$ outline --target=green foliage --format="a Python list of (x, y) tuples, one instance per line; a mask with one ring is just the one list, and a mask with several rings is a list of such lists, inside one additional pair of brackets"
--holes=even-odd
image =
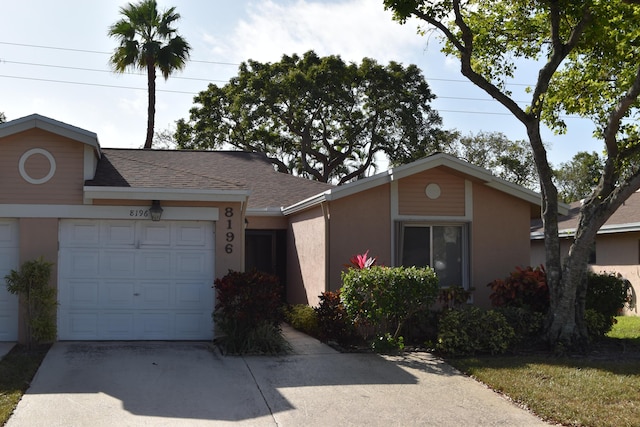
[(480, 353), (502, 354), (509, 348), (515, 337), (514, 329), (508, 323), (504, 316), (496, 310), (483, 310), (477, 307), (470, 307), (460, 310), (447, 310), (440, 319), (436, 350), (451, 356), (459, 356), (472, 355)]
[(414, 65), (404, 66), (394, 61), (383, 67), (370, 58), (364, 58), (360, 64), (346, 63), (338, 56), (320, 57), (310, 50), (303, 55), (284, 56), (278, 63), (263, 63), (251, 60), (240, 64), (238, 75), (221, 88), (213, 84), (195, 97), (189, 120), (178, 120), (175, 138), (180, 148), (195, 149), (217, 149), (230, 146), (240, 150), (266, 154), (280, 171), (324, 182), (344, 183), (363, 175), (375, 162), (376, 153), (388, 155), (392, 164), (402, 164), (429, 154), (447, 133), (441, 130), (441, 117), (429, 106), (434, 97), (420, 69)]
[(227, 335), (220, 340), (224, 353), (238, 355), (244, 354), (261, 355), (273, 355), (284, 354), (290, 352), (291, 348), (289, 344), (284, 337), (279, 326), (273, 324), (268, 322), (261, 322), (252, 328), (248, 329), (240, 322), (234, 321), (230, 321), (225, 324)]
[(283, 314), (281, 309), (283, 288), (276, 276), (260, 272), (254, 270), (250, 272), (239, 272), (231, 271), (222, 278), (216, 279), (214, 283), (217, 301), (213, 315), (216, 325), (225, 335), (223, 342), (227, 348), (227, 352), (235, 353), (241, 351), (246, 352), (265, 351), (262, 347), (254, 349), (246, 345), (255, 343), (262, 345), (256, 338), (256, 330), (267, 330), (265, 325), (269, 325), (275, 328), (271, 331), (280, 333), (279, 325), (283, 318)]
[(493, 307), (525, 307), (537, 312), (546, 313), (549, 307), (549, 290), (546, 281), (546, 274), (543, 266), (539, 266), (534, 269), (530, 266), (523, 268), (518, 266), (506, 279), (497, 279), (487, 285), (492, 289), (490, 296)]
[(533, 311), (529, 308), (519, 307), (506, 306), (495, 309), (504, 316), (507, 322), (514, 330), (514, 337), (513, 344), (529, 347), (537, 343), (542, 337), (545, 321), (545, 316), (542, 312)]
[(389, 333), (394, 340), (398, 340), (401, 329), (406, 320), (417, 313), (428, 310), (435, 301), (439, 288), (438, 280), (433, 269), (429, 267), (424, 268), (408, 267), (389, 267), (374, 266), (364, 269), (356, 269), (352, 268), (342, 273), (343, 285), (341, 289), (341, 297), (347, 312), (356, 324), (373, 326), (377, 337), (384, 337)]
[(357, 342), (359, 338), (352, 320), (349, 316), (341, 300), (340, 291), (335, 292), (328, 291), (321, 293), (319, 306), (313, 309), (317, 315), (318, 327), (318, 336), (321, 341), (325, 342), (334, 341), (342, 346), (350, 346)]
[(289, 307), (285, 314), (286, 320), (292, 327), (309, 335), (316, 336), (318, 335), (318, 316), (315, 309), (305, 304), (298, 304)]
[(8, 292), (21, 296), (21, 300), (26, 309), (26, 320), (27, 324), (26, 333), (29, 346), (34, 344), (55, 341), (57, 334), (56, 320), (57, 298), (57, 290), (49, 285), (53, 264), (44, 260), (41, 256), (39, 259), (25, 262), (18, 271), (12, 270), (5, 278)]
[(587, 309), (585, 312), (585, 321), (590, 341), (596, 341), (606, 336), (607, 333), (611, 331), (615, 320), (614, 318), (609, 318), (603, 314), (593, 309)]
[(559, 196), (562, 201), (566, 203), (572, 203), (583, 199), (590, 195), (596, 187), (601, 176), (604, 165), (602, 160), (599, 155), (595, 152), (590, 153), (586, 152), (578, 152), (570, 162), (562, 163), (557, 170), (554, 171), (555, 178), (558, 188)]
[(382, 336), (379, 336), (372, 340), (371, 345), (372, 350), (378, 353), (393, 353), (399, 350), (402, 351), (405, 347), (404, 342), (404, 338), (401, 336), (394, 338), (390, 333), (386, 333)]
[(437, 301), (442, 304), (445, 308), (449, 309), (460, 308), (464, 305), (467, 304), (472, 295), (474, 289), (465, 289), (461, 286), (452, 286), (440, 289), (438, 293)]
[(630, 283), (619, 274), (613, 273), (604, 273), (598, 274), (589, 272), (587, 275), (586, 309), (593, 309), (608, 318), (612, 318), (618, 315), (619, 313), (629, 301), (628, 291), (630, 287)]
[(6, 123), (6, 115), (2, 112), (0, 112), (0, 124), (4, 123), (5, 121)]

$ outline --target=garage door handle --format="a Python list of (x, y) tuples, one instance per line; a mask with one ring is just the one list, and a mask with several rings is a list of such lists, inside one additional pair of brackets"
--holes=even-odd
[(137, 293), (132, 294), (135, 296), (139, 296), (141, 294)]

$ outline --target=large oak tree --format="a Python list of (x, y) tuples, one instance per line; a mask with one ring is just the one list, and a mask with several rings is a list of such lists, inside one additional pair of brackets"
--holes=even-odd
[(284, 56), (277, 63), (263, 63), (251, 60), (240, 65), (238, 75), (222, 87), (211, 84), (194, 99), (196, 106), (190, 110), (190, 120), (178, 120), (175, 138), (180, 149), (214, 149), (229, 148), (265, 153), (281, 171), (325, 182), (344, 183), (365, 175), (376, 163), (376, 154), (385, 154), (393, 165), (400, 164), (431, 153), (448, 133), (440, 130), (441, 118), (429, 105), (434, 98), (420, 70), (414, 65), (404, 66), (394, 61), (384, 66), (367, 57), (359, 64), (345, 62), (338, 56), (320, 57), (311, 50), (303, 55)]
[[(413, 16), (441, 34), (446, 42), (445, 52), (459, 59), (462, 74), (508, 109), (526, 128), (537, 169), (542, 195), (542, 216), (544, 224), (547, 277), (552, 297), (545, 334), (550, 345), (581, 346), (586, 345), (587, 335), (584, 314), (586, 285), (585, 276), (589, 251), (598, 230), (621, 204), (640, 187), (639, 143), (636, 121), (623, 121), (637, 114), (640, 89), (640, 10), (634, 2), (617, 0), (384, 0), (385, 7), (393, 10), (396, 19), (402, 22)], [(558, 193), (541, 135), (541, 123), (545, 122), (560, 132), (567, 127), (560, 116), (563, 112), (577, 114), (594, 119), (606, 150), (603, 169), (597, 186), (583, 204), (577, 229), (567, 257), (562, 263), (558, 233)], [(537, 81), (530, 91), (529, 105), (525, 108), (518, 105), (504, 84), (515, 75), (518, 65), (526, 61), (526, 67), (537, 67)]]

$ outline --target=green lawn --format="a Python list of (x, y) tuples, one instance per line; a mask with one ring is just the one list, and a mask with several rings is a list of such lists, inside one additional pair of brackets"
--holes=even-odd
[(507, 396), (545, 420), (572, 426), (617, 426), (640, 426), (640, 317), (618, 317), (618, 322), (603, 344), (594, 347), (589, 356), (573, 357), (557, 357), (541, 355), (521, 356), (491, 356), (448, 360), (452, 365)]
[(35, 374), (43, 359), (46, 354), (48, 347), (30, 351), (20, 346), (16, 347), (0, 361), (0, 425), (4, 425), (9, 418), (24, 392), (29, 386), (31, 380)]

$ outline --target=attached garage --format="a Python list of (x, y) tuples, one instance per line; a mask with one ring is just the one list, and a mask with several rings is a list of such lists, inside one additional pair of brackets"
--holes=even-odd
[(200, 340), (213, 338), (213, 324), (211, 316), (214, 306), (214, 223), (210, 221), (178, 221), (63, 219), (60, 223), (58, 292), (60, 304), (58, 314), (58, 334), (60, 340)]
[(19, 250), (18, 233), (18, 224), (17, 220), (9, 219), (0, 219), (0, 341), (15, 341), (18, 337), (18, 300), (17, 296), (10, 294), (6, 289), (4, 277), (12, 270), (18, 268), (18, 254)]

